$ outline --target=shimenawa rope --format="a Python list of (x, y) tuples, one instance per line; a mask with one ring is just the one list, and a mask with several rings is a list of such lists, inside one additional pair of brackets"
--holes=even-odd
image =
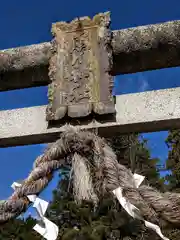
[(77, 202), (84, 200), (93, 201), (95, 205), (107, 193), (112, 194), (112, 191), (120, 186), (123, 190), (123, 194), (128, 200), (128, 201), (139, 209), (144, 219), (156, 224), (162, 223), (180, 226), (180, 194), (165, 192), (167, 193), (161, 193), (155, 189), (149, 186), (142, 185), (138, 188), (136, 188), (132, 172), (124, 166), (117, 162), (116, 156), (111, 148), (107, 145), (106, 141), (95, 134), (91, 132), (81, 130), (75, 127), (68, 126), (66, 131), (62, 133), (59, 139), (48, 147), (44, 153), (36, 159), (32, 170), (27, 179), (23, 181), (21, 187), (17, 188), (11, 197), (5, 201), (0, 203), (0, 224), (16, 217), (26, 210), (30, 203), (27, 197), (27, 195), (39, 194), (48, 184), (53, 176), (53, 172), (65, 164), (71, 164), (72, 168), (72, 176), (74, 197)]

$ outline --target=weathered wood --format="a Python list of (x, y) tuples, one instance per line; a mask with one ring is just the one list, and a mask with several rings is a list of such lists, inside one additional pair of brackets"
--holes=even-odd
[[(115, 75), (127, 73), (131, 73), (143, 71), (163, 68), (180, 66), (180, 21), (173, 21), (152, 25), (142, 26), (121, 30), (113, 31), (112, 47), (113, 55), (113, 64), (111, 74)], [(47, 85), (50, 81), (48, 77), (48, 64), (51, 53), (50, 49), (51, 47), (51, 43), (43, 43), (41, 44), (33, 45), (24, 47), (0, 51), (0, 91), (10, 90), (14, 89), (37, 86), (43, 85)], [(34, 72), (34, 66), (38, 70)]]
[[(96, 122), (85, 123), (81, 122), (81, 128), (90, 129), (96, 129), (101, 136), (110, 136), (121, 133), (142, 132), (148, 132), (180, 128), (180, 88), (173, 88), (164, 90), (152, 91), (134, 94), (121, 95), (116, 97), (117, 119), (116, 121)], [(45, 120), (46, 106), (42, 106), (38, 107), (33, 107), (14, 110), (0, 111), (0, 147), (14, 146), (19, 145), (24, 145), (36, 143), (45, 143), (55, 141), (59, 135), (64, 129), (63, 125), (59, 126), (49, 127), (47, 121)]]
[(69, 23), (63, 22), (58, 22), (52, 25), (52, 31), (54, 38), (52, 48), (52, 56), (50, 60), (49, 72), (49, 76), (52, 82), (49, 86), (49, 103), (47, 109), (47, 120), (58, 120), (63, 118), (67, 114), (70, 118), (86, 117), (93, 113), (101, 115), (104, 114), (110, 114), (115, 113), (115, 109), (112, 96), (112, 86), (113, 80), (109, 72), (111, 68), (112, 59), (111, 38), (111, 33), (109, 28), (110, 20), (110, 12), (96, 15), (91, 19), (87, 17), (76, 19)]

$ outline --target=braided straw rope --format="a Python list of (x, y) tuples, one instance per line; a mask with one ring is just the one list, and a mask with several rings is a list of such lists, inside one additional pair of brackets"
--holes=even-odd
[(19, 215), (26, 210), (30, 203), (28, 200), (27, 195), (38, 194), (46, 187), (53, 176), (53, 172), (65, 164), (71, 164), (72, 168), (72, 176), (74, 196), (75, 200), (79, 202), (83, 200), (89, 200), (97, 204), (101, 197), (108, 193), (112, 193), (113, 190), (120, 186), (123, 190), (123, 194), (129, 201), (131, 203), (140, 209), (142, 216), (147, 220), (159, 225), (159, 221), (167, 224), (180, 225), (180, 195), (178, 194), (166, 192), (167, 193), (161, 193), (149, 186), (142, 185), (138, 188), (136, 188), (132, 172), (122, 165), (117, 162), (116, 156), (112, 150), (103, 139), (91, 132), (79, 130), (78, 128), (68, 126), (66, 131), (60, 135), (60, 139), (47, 148), (44, 154), (40, 156), (36, 159), (32, 170), (27, 179), (23, 181), (21, 187), (17, 188), (11, 197), (4, 202), (0, 203), (0, 222), (3, 223)]

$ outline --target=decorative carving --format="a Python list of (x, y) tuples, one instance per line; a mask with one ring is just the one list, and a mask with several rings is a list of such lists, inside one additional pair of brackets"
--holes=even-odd
[(64, 22), (60, 22), (53, 24), (52, 31), (54, 38), (52, 42), (52, 56), (50, 60), (49, 75), (51, 82), (48, 91), (49, 104), (47, 108), (47, 120), (58, 120), (63, 118), (66, 114), (70, 117), (75, 118), (87, 116), (93, 112), (101, 115), (115, 113), (115, 109), (112, 96), (112, 86), (113, 80), (109, 73), (112, 66), (111, 34), (109, 29), (110, 21), (110, 14), (108, 11), (107, 13), (99, 14), (92, 19), (88, 17), (81, 18), (76, 19), (69, 23)]

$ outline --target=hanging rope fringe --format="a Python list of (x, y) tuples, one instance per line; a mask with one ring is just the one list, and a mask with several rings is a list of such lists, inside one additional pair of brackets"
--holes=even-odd
[(118, 163), (116, 156), (111, 148), (107, 145), (106, 141), (95, 134), (91, 132), (79, 130), (78, 128), (68, 126), (67, 129), (55, 143), (48, 147), (44, 154), (40, 156), (36, 159), (32, 170), (27, 179), (23, 181), (21, 186), (17, 188), (11, 197), (5, 201), (0, 203), (0, 222), (2, 223), (16, 217), (26, 210), (30, 203), (29, 199), (26, 197), (29, 195), (37, 195), (46, 187), (53, 176), (53, 172), (64, 165), (72, 164), (72, 176), (74, 196), (75, 200), (79, 203), (83, 200), (89, 200), (94, 202), (94, 204), (98, 204), (98, 201), (107, 193), (113, 194), (112, 191), (120, 187), (122, 190), (122, 195), (133, 205), (139, 210), (143, 219), (157, 225), (162, 224), (172, 224), (180, 227), (180, 194), (170, 193), (161, 193), (155, 189), (149, 186), (141, 185), (137, 188), (133, 173), (124, 166)]

